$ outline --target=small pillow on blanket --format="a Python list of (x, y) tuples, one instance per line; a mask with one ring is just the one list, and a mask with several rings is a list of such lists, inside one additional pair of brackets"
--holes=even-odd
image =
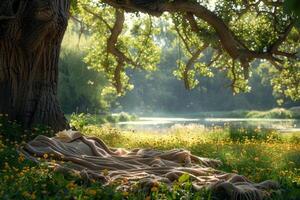
[(76, 131), (74, 131), (70, 129), (71, 130), (65, 130), (61, 131), (56, 134), (55, 139), (57, 139), (61, 141), (62, 142), (70, 143), (71, 142), (82, 137), (82, 134), (80, 132)]

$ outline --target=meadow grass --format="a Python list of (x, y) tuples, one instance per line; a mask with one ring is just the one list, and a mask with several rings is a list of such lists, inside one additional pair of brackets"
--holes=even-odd
[(196, 126), (179, 126), (164, 133), (148, 131), (150, 132), (121, 131), (109, 126), (103, 126), (100, 128), (93, 126), (87, 126), (82, 130), (85, 134), (100, 137), (111, 146), (118, 147), (122, 147), (130, 149), (135, 148), (152, 148), (166, 150), (176, 148), (184, 148), (199, 156), (204, 157), (219, 159), (224, 163), (219, 169), (228, 172), (232, 172), (244, 175), (254, 182), (259, 182), (270, 179), (278, 181), (282, 187), (282, 191), (283, 199), (296, 199), (300, 197), (300, 133), (287, 133), (281, 134), (273, 130), (245, 128), (219, 128), (217, 127), (209, 130)]
[[(114, 147), (135, 148), (154, 148), (164, 150), (176, 148), (184, 148), (199, 156), (220, 159), (224, 164), (218, 169), (228, 172), (232, 172), (244, 175), (253, 181), (258, 182), (270, 179), (278, 181), (281, 185), (281, 191), (273, 194), (269, 199), (286, 199), (295, 200), (300, 198), (300, 133), (283, 135), (271, 130), (241, 128), (235, 129), (228, 127), (223, 129), (216, 127), (209, 130), (196, 126), (178, 126), (163, 133), (157, 132), (147, 132), (121, 131), (108, 125), (100, 126), (87, 125), (79, 129), (88, 136), (96, 136), (102, 139), (109, 145)], [(56, 172), (44, 165), (38, 165), (27, 160), (18, 154), (16, 149), (27, 141), (40, 134), (53, 135), (53, 131), (39, 126), (31, 131), (24, 132), (16, 122), (0, 121), (0, 199), (212, 199), (209, 191), (194, 192), (189, 182), (177, 183), (170, 189), (164, 185), (155, 186), (149, 191), (145, 191), (138, 187), (130, 192), (124, 192), (117, 190), (117, 185), (104, 186), (97, 182), (88, 182), (75, 175), (67, 175)], [(21, 133), (25, 136), (18, 138)]]

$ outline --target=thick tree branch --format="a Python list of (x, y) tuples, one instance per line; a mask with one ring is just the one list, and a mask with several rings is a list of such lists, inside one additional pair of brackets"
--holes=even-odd
[[(226, 52), (230, 56), (233, 61), (231, 72), (233, 77), (232, 88), (243, 89), (236, 85), (238, 78), (236, 72), (241, 70), (236, 68), (239, 66), (242, 68), (244, 75), (244, 79), (248, 79), (250, 64), (254, 59), (263, 59), (269, 61), (279, 72), (283, 71), (283, 63), (285, 59), (297, 59), (296, 53), (286, 52), (279, 49), (287, 39), (294, 26), (293, 22), (287, 25), (283, 32), (278, 35), (282, 27), (278, 28), (278, 7), (283, 6), (283, 0), (257, 0), (250, 4), (247, 0), (244, 0), (245, 7), (235, 11), (238, 17), (253, 9), (257, 14), (265, 13), (270, 16), (275, 24), (275, 31), (278, 37), (272, 45), (268, 45), (264, 51), (258, 51), (252, 50), (241, 41), (229, 27), (229, 25), (219, 16), (212, 11), (202, 5), (197, 1), (174, 0), (174, 1), (163, 0), (159, 1), (153, 1), (146, 4), (135, 4), (134, 1), (129, 0), (125, 1), (113, 0), (104, 0), (102, 1), (116, 8), (120, 8), (128, 12), (142, 12), (156, 16), (161, 16), (165, 11), (173, 15), (181, 15), (184, 21), (188, 23), (192, 31), (200, 37), (203, 35), (207, 35), (208, 31), (203, 29), (199, 24), (198, 20), (204, 21), (215, 30), (215, 35), (213, 39), (214, 43), (212, 45), (215, 49)], [(186, 65), (182, 75), (185, 82), (186, 88), (190, 88), (188, 77), (189, 76), (189, 72), (201, 53), (200, 49), (196, 48), (196, 52), (192, 50), (195, 49), (190, 47), (190, 43), (184, 31), (187, 30), (178, 30), (181, 28), (174, 26), (180, 38), (183, 42), (187, 50), (192, 56)], [(216, 61), (221, 56), (216, 56), (210, 65)], [(221, 43), (220, 47), (214, 44), (216, 40)], [(264, 5), (262, 9), (261, 3)]]
[(197, 60), (202, 52), (208, 47), (208, 44), (204, 44), (203, 46), (193, 53), (192, 52), (192, 56), (188, 61), (185, 67), (183, 74), (183, 79), (185, 84), (185, 88), (187, 89), (191, 89), (191, 87), (189, 83), (189, 79), (188, 75), (189, 71), (190, 71)]
[(278, 49), (282, 43), (286, 40), (294, 25), (294, 23), (290, 23), (286, 28), (282, 34), (280, 36), (273, 44), (270, 48), (269, 51), (274, 52), (272, 53), (278, 52)]
[(226, 25), (221, 18), (220, 18), (214, 13), (198, 3), (188, 2), (190, 1), (176, 0), (174, 2), (162, 1), (159, 3), (153, 3), (153, 6), (143, 7), (130, 3), (131, 1), (128, 3), (119, 4), (117, 0), (104, 0), (104, 2), (116, 7), (122, 8), (129, 12), (138, 11), (149, 13), (149, 14), (160, 15), (164, 12), (175, 13), (191, 13), (197, 17), (207, 22), (214, 28), (218, 35), (221, 41), (223, 48), (234, 58), (239, 58), (239, 49), (242, 45), (236, 40), (233, 34)]
[(213, 39), (218, 41), (220, 39), (216, 36), (218, 35), (213, 35), (206, 29), (201, 28), (199, 27), (194, 15), (191, 13), (186, 13), (184, 16), (184, 17), (188, 22), (191, 28), (191, 30), (200, 36), (201, 36), (200, 33), (203, 35), (208, 36), (208, 34), (210, 38), (214, 38)]
[(119, 62), (123, 63), (126, 62), (133, 65), (137, 65), (135, 63), (122, 52), (116, 47), (118, 40), (119, 37), (123, 29), (125, 18), (124, 11), (122, 10), (118, 10), (117, 8), (116, 13), (116, 18), (115, 23), (111, 31), (111, 35), (108, 40), (107, 43), (107, 52), (108, 52), (116, 56), (118, 61)]
[(88, 13), (99, 19), (100, 21), (104, 23), (107, 28), (111, 31), (112, 31), (112, 28), (109, 24), (101, 15), (96, 13), (91, 10), (93, 9), (91, 9), (86, 6), (82, 6), (83, 9)]
[(118, 49), (117, 46), (118, 39), (123, 29), (125, 18), (124, 11), (119, 9), (116, 9), (115, 16), (115, 21), (114, 25), (111, 30), (111, 34), (107, 41), (107, 52), (110, 53), (116, 57), (117, 61), (117, 65), (114, 71), (114, 85), (118, 93), (121, 93), (123, 89), (123, 85), (121, 79), (121, 74), (123, 70), (124, 72), (124, 67), (126, 63), (131, 64), (136, 67), (136, 63), (134, 62)]
[(193, 55), (193, 53), (188, 43), (184, 37), (181, 33), (180, 30), (176, 24), (174, 25), (176, 26), (174, 26), (177, 33), (180, 38), (185, 46), (186, 50), (192, 55)]

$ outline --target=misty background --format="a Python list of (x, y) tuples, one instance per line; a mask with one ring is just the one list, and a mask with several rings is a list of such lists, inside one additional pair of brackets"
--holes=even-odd
[[(108, 82), (102, 73), (92, 70), (84, 61), (90, 42), (88, 33), (79, 34), (79, 28), (71, 24), (64, 38), (60, 60), (59, 73), (59, 98), (62, 108), (65, 113), (70, 114), (74, 112), (79, 113), (96, 113), (119, 112), (123, 111), (143, 116), (149, 115), (170, 114), (179, 114), (200, 112), (219, 111), (246, 110), (267, 110), (276, 107), (281, 107), (288, 108), (300, 105), (300, 102), (294, 102), (285, 98), (281, 105), (277, 105), (279, 97), (273, 96), (272, 87), (268, 80), (263, 80), (260, 75), (264, 73), (259, 67), (259, 63), (256, 64), (250, 79), (251, 92), (238, 94), (234, 95), (230, 87), (230, 80), (226, 77), (226, 73), (215, 70), (213, 78), (198, 77), (200, 84), (193, 90), (186, 90), (183, 82), (174, 77), (173, 72), (177, 67), (176, 60), (181, 58), (181, 48), (178, 44), (175, 34), (168, 32), (163, 32), (158, 36), (157, 40), (162, 42), (161, 60), (155, 72), (148, 72), (136, 69), (127, 71), (127, 72), (135, 89), (127, 92), (124, 96), (118, 96), (107, 91)], [(210, 59), (209, 51), (204, 59)]]

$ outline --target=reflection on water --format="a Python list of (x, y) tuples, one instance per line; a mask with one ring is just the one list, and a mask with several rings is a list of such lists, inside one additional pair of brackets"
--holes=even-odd
[(121, 122), (116, 125), (122, 129), (141, 130), (161, 130), (170, 128), (175, 125), (189, 125), (193, 124), (204, 127), (209, 128), (209, 127), (218, 126), (222, 127), (226, 125), (229, 125), (245, 127), (245, 126), (250, 127), (257, 127), (271, 129), (275, 129), (284, 132), (295, 132), (300, 131), (300, 120), (288, 119), (275, 119), (241, 118), (204, 118), (200, 119), (190, 118), (173, 118), (151, 117), (140, 117), (138, 121)]

